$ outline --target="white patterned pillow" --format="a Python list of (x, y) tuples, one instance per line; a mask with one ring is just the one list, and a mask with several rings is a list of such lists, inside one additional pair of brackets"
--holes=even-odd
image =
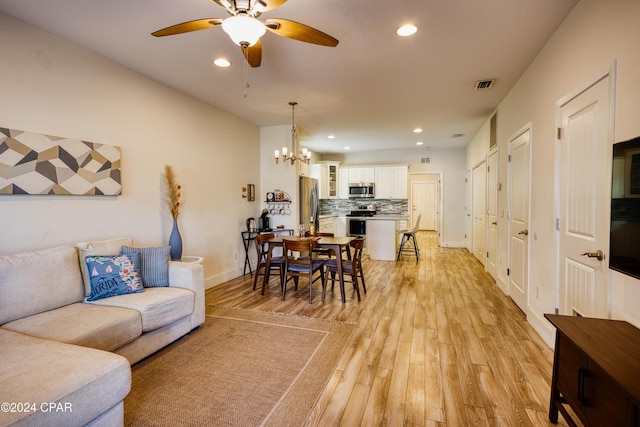
[(127, 246), (122, 246), (120, 250), (122, 254), (140, 253), (141, 257), (141, 276), (144, 287), (169, 287), (169, 272), (170, 246), (160, 247), (135, 248)]

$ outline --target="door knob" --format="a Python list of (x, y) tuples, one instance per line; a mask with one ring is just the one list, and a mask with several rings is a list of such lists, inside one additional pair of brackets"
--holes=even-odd
[(586, 252), (580, 255), (585, 256), (586, 256), (590, 258), (597, 258), (597, 260), (602, 261), (604, 258), (604, 253), (600, 250), (595, 251), (597, 252)]
[(528, 236), (528, 230), (526, 229), (524, 230), (519, 232), (518, 234), (521, 235)]

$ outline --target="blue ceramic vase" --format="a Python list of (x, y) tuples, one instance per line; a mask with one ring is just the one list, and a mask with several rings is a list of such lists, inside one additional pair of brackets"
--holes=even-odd
[(170, 251), (170, 257), (172, 261), (180, 261), (182, 254), (182, 240), (178, 226), (177, 219), (174, 219), (172, 231), (170, 235), (169, 241)]

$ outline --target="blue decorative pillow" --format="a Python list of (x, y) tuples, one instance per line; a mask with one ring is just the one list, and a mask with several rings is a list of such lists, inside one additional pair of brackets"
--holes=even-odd
[(134, 248), (126, 246), (121, 246), (121, 254), (139, 253), (141, 256), (141, 261), (140, 265), (142, 282), (144, 287), (169, 287), (169, 274), (170, 246), (160, 247)]
[(143, 292), (143, 287), (142, 282), (138, 274), (135, 270), (135, 265), (140, 263), (140, 256), (135, 254), (129, 255), (103, 256), (86, 256), (85, 261), (89, 272), (91, 292), (90, 296), (86, 298), (86, 301), (92, 301), (113, 296), (125, 294)]

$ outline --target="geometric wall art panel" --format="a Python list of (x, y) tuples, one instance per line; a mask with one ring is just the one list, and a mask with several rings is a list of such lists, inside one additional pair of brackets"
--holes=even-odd
[(112, 196), (121, 194), (121, 151), (119, 147), (16, 130), (0, 128), (0, 195), (24, 194), (29, 195), (105, 195)]

